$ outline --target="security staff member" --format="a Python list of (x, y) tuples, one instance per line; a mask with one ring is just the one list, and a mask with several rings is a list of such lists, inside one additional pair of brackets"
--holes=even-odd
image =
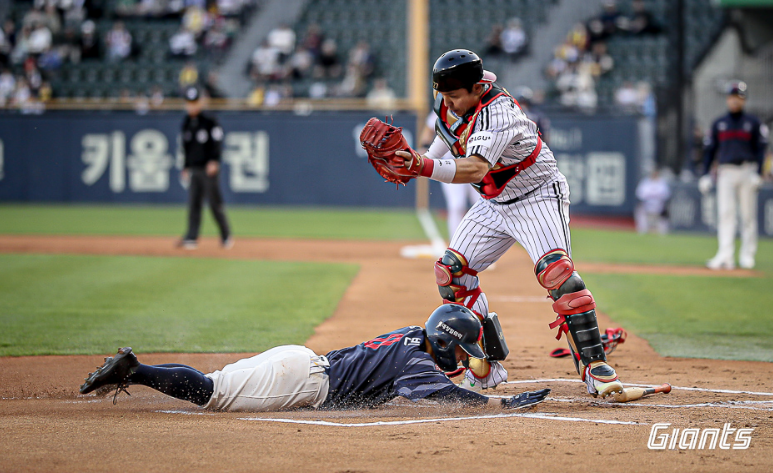
[(206, 196), (220, 232), (222, 246), (227, 249), (233, 246), (229, 225), (224, 210), (224, 205), (219, 185), (219, 175), (221, 156), (221, 146), (224, 134), (215, 118), (203, 113), (203, 99), (199, 90), (195, 87), (189, 87), (184, 92), (187, 114), (182, 125), (182, 142), (185, 158), (182, 180), (189, 182), (188, 219), (188, 230), (177, 246), (187, 249), (196, 249), (200, 229), (203, 200)]
[(754, 268), (758, 234), (757, 221), (757, 191), (762, 181), (761, 174), (767, 144), (768, 130), (756, 117), (744, 112), (747, 93), (747, 84), (739, 81), (729, 84), (727, 99), (728, 113), (715, 121), (705, 140), (704, 174), (699, 181), (699, 187), (702, 193), (706, 194), (711, 190), (712, 180), (709, 172), (714, 159), (718, 157), (717, 178), (718, 234), (718, 253), (706, 263), (709, 269), (734, 269), (734, 242), (736, 231), (736, 214), (740, 211), (741, 223), (741, 245), (738, 264), (743, 268), (748, 269)]

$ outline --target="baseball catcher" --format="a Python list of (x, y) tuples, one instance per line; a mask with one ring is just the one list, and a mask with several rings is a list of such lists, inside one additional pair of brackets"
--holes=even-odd
[[(434, 270), (440, 295), (444, 302), (464, 304), (478, 315), (484, 327), (482, 343), (486, 356), (482, 359), (471, 359), (465, 376), (467, 384), (488, 388), (507, 380), (507, 373), (501, 363), (509, 353), (496, 316), (490, 312), (487, 298), (480, 286), (479, 274), (496, 262), (516, 242), (527, 251), (534, 264), (534, 275), (552, 300), (556, 318), (549, 326), (558, 330), (558, 338), (565, 335), (574, 364), (590, 395), (604, 397), (624, 390), (615, 370), (608, 364), (596, 317), (594, 298), (576, 269), (572, 257), (569, 223), (569, 188), (566, 178), (559, 170), (552, 152), (544, 142), (537, 126), (524, 112), (515, 98), (496, 83), (496, 74), (484, 70), (481, 57), (466, 48), (443, 53), (435, 62), (432, 72), (433, 83), (436, 138), (423, 156), (406, 146), (397, 128), (372, 119), (362, 133), (362, 143), (380, 174), (392, 182), (403, 183), (420, 175), (441, 182), (472, 185), (482, 196), (467, 213), (452, 237), (446, 253), (435, 263)], [(443, 157), (450, 151), (454, 158)]]
[(212, 373), (206, 374), (188, 366), (176, 364), (146, 365), (140, 363), (130, 348), (122, 348), (86, 379), (79, 391), (84, 394), (100, 389), (116, 389), (114, 402), (119, 392), (134, 384), (144, 385), (168, 395), (212, 410), (262, 412), (304, 407), (334, 409), (375, 407), (400, 396), (411, 400), (430, 399), (440, 402), (498, 409), (515, 409), (529, 407), (545, 400), (550, 389), (527, 392), (508, 398), (491, 398), (455, 385), (441, 370), (453, 371), (460, 362), (467, 366), (470, 359), (485, 357), (479, 344), (482, 334), (482, 326), (477, 316), (461, 305), (449, 304), (437, 308), (429, 317), (424, 328), (416, 326), (404, 327), (355, 346), (332, 351), (322, 356), (303, 346), (280, 346), (253, 357), (240, 360)]

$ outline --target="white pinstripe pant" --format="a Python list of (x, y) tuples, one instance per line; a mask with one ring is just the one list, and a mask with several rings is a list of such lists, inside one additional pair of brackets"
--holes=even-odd
[[(509, 205), (499, 205), (481, 198), (468, 212), (452, 237), (450, 248), (465, 256), (471, 269), (479, 272), (484, 270), (499, 259), (514, 243), (519, 242), (528, 253), (534, 264), (542, 256), (551, 250), (559, 248), (564, 249), (571, 256), (571, 247), (569, 225), (569, 188), (564, 178), (546, 184), (526, 195), (523, 199)], [(465, 274), (460, 278), (453, 278), (453, 284), (464, 285), (470, 290), (477, 288), (479, 284), (479, 277)], [(471, 308), (484, 316), (488, 313), (488, 303), (484, 292)]]

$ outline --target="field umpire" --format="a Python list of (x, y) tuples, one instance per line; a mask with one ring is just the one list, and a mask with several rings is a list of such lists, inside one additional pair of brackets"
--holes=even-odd
[(188, 217), (188, 230), (177, 246), (187, 249), (196, 249), (200, 229), (203, 200), (206, 196), (220, 232), (222, 246), (227, 249), (234, 246), (225, 212), (223, 200), (219, 185), (219, 175), (221, 156), (221, 146), (224, 134), (222, 129), (215, 118), (203, 113), (203, 98), (196, 87), (188, 87), (184, 93), (187, 114), (182, 125), (182, 141), (185, 157), (182, 179), (189, 182)]

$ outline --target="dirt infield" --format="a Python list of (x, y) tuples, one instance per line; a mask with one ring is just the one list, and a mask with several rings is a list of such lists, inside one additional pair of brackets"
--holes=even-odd
[[(627, 405), (588, 398), (569, 359), (550, 359), (548, 351), (564, 345), (546, 325), (555, 318), (532, 274), (527, 253), (514, 248), (491, 270), (482, 275), (482, 285), (501, 320), (512, 352), (505, 364), (511, 382), (489, 394), (506, 395), (545, 386), (554, 389), (548, 401), (531, 410), (497, 417), (486, 411), (444, 408), (431, 403), (394, 402), (378, 410), (327, 412), (306, 411), (265, 414), (211, 413), (140, 386), (131, 387), (132, 397), (122, 395), (114, 407), (111, 397), (77, 396), (77, 388), (84, 376), (103, 360), (97, 356), (0, 358), (0, 471), (320, 471), (324, 472), (429, 471), (582, 471), (618, 469), (673, 471), (773, 471), (773, 382), (770, 363), (662, 358), (634, 334), (609, 357), (625, 382), (657, 385), (669, 381), (674, 387), (672, 394), (651, 396)], [(306, 345), (319, 352), (354, 344), (403, 325), (421, 324), (439, 302), (430, 260), (399, 259), (400, 243), (243, 239), (228, 253), (207, 239), (197, 251), (174, 250), (169, 238), (113, 238), (0, 236), (0, 252), (57, 253), (334, 261), (358, 263), (361, 268), (332, 317), (319, 327)], [(653, 423), (670, 422), (670, 429), (753, 428), (749, 450), (715, 448), (650, 450), (646, 446)], [(240, 358), (243, 354), (138, 354), (144, 363), (180, 362), (208, 371)], [(580, 272), (635, 272), (713, 276), (712, 272), (691, 268), (627, 267), (579, 263)], [(602, 329), (616, 324), (600, 313)], [(747, 278), (755, 273), (736, 271), (731, 274)], [(737, 444), (732, 433), (727, 443)]]

